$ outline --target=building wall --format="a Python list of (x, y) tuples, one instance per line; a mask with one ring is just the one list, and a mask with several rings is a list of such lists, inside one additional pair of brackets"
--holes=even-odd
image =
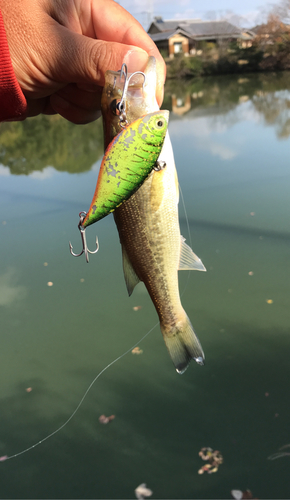
[(177, 44), (181, 44), (181, 48), (183, 53), (189, 53), (189, 40), (185, 37), (181, 35), (176, 34), (171, 37), (168, 42), (169, 46), (169, 55), (173, 55), (176, 53), (174, 45)]

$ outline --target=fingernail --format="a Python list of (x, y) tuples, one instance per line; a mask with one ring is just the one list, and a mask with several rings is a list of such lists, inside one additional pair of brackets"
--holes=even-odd
[(130, 73), (132, 73), (136, 71), (143, 71), (145, 68), (147, 64), (148, 60), (148, 55), (144, 50), (140, 49), (131, 49), (125, 56), (123, 61), (127, 66), (129, 74)]

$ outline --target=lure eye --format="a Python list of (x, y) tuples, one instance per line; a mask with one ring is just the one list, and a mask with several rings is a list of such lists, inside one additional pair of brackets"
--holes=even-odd
[(160, 120), (158, 120), (156, 124), (158, 128), (162, 128), (164, 125), (164, 121)]
[(124, 104), (123, 102), (120, 106), (121, 100), (114, 99), (111, 103), (110, 106), (110, 108), (114, 115), (119, 116), (124, 110)]

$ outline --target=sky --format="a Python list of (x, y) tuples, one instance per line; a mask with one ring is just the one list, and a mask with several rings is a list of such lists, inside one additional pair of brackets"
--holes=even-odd
[(127, 10), (142, 24), (145, 29), (148, 29), (153, 16), (162, 16), (164, 20), (169, 19), (193, 19), (197, 18), (205, 20), (212, 20), (225, 18), (241, 27), (252, 27), (264, 21), (266, 15), (274, 5), (280, 3), (281, 0), (272, 0), (269, 2), (263, 0), (184, 0), (116, 0)]

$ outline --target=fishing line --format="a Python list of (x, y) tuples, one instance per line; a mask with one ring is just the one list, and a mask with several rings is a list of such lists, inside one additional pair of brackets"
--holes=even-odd
[[(181, 197), (182, 205), (183, 207), (186, 224), (188, 235), (189, 243), (189, 245), (192, 249), (192, 242), (191, 238), (189, 222), (186, 209), (185, 203), (181, 187), (179, 183), (179, 189)], [(183, 296), (187, 288), (189, 282), (190, 274), (190, 269), (187, 274), (187, 277), (185, 285), (181, 294), (181, 298)]]
[(121, 355), (111, 362), (97, 374), (86, 390), (80, 401), (75, 409), (66, 421), (54, 431), (42, 439), (31, 446), (15, 454), (6, 457), (1, 457), (0, 461), (6, 461), (10, 459), (15, 458), (33, 449), (59, 432), (73, 419), (77, 412), (80, 408), (87, 395), (92, 387), (102, 374), (110, 367), (130, 352), (148, 336), (156, 327), (160, 323), (156, 323), (142, 338), (125, 352)]
[[(95, 383), (105, 371), (125, 356), (141, 343), (156, 327), (160, 323), (156, 323), (141, 339), (121, 355), (111, 362), (97, 374), (86, 390), (74, 411), (71, 414), (67, 420), (55, 430), (39, 441), (27, 448), (15, 454), (5, 457), (4, 456), (0, 458), (0, 461), (6, 461), (10, 459), (15, 458), (35, 448), (58, 433), (65, 427), (66, 427), (76, 414), (77, 413), (89, 392)], [(179, 184), (179, 188), (184, 211), (188, 234), (189, 242), (191, 247), (191, 239), (189, 223), (185, 205), (184, 199), (180, 185)], [(186, 283), (181, 295), (183, 295), (187, 287), (189, 279), (190, 271), (188, 274)]]

